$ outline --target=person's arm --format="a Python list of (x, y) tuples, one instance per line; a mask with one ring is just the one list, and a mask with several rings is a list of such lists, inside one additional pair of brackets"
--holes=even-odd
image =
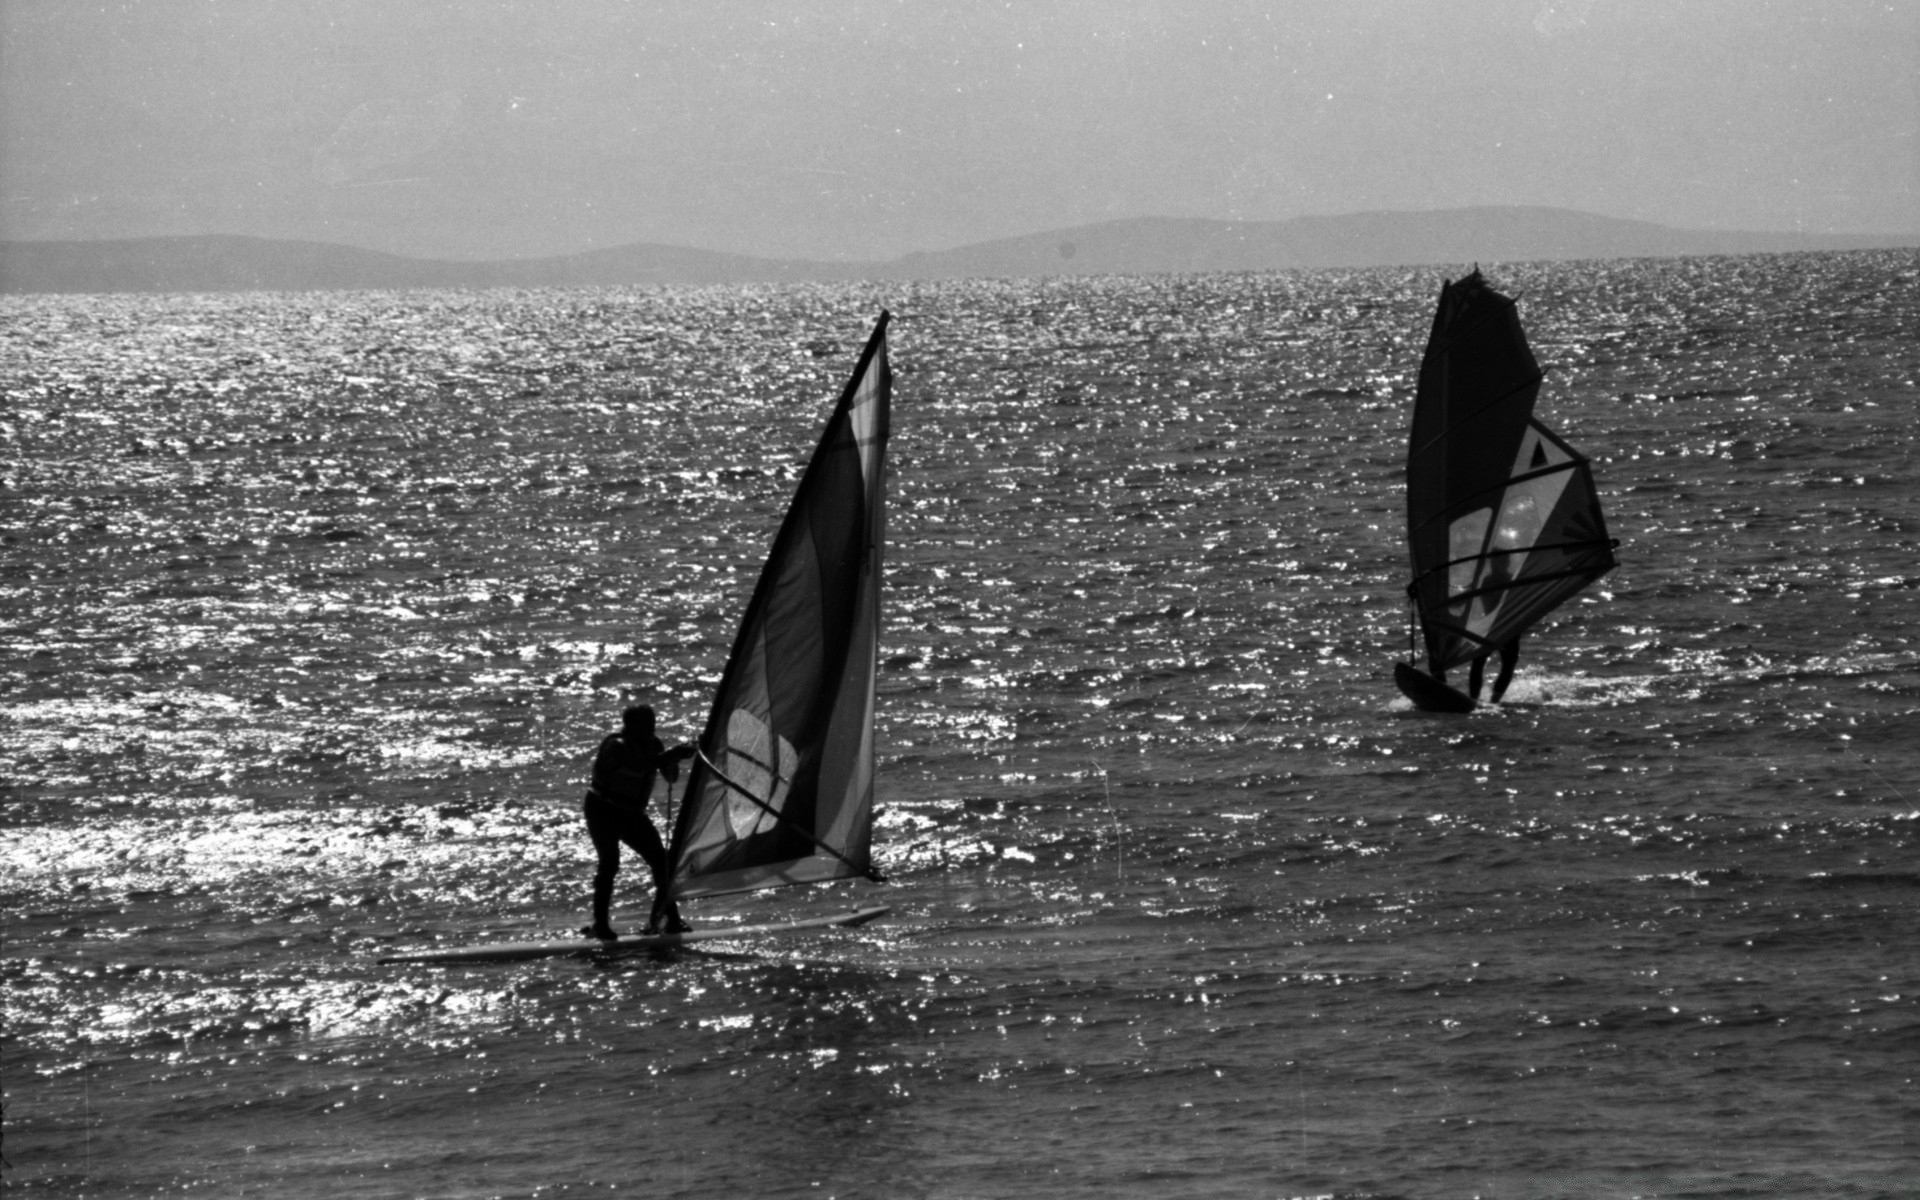
[(659, 773), (670, 783), (677, 782), (679, 774), (679, 763), (693, 756), (695, 752), (691, 745), (682, 745), (662, 753), (657, 760)]

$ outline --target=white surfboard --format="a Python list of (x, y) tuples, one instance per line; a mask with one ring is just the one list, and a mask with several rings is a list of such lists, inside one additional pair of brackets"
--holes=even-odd
[(874, 906), (846, 912), (788, 922), (705, 928), (674, 934), (624, 936), (613, 940), (591, 939), (568, 939), (489, 943), (463, 947), (420, 949), (379, 956), (379, 964), (406, 963), (440, 964), (507, 961), (552, 957), (610, 957), (712, 941), (747, 939), (826, 928), (860, 926), (891, 911), (888, 906)]

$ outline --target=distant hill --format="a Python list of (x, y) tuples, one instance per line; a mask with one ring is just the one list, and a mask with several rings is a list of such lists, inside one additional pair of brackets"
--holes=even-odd
[(1428, 212), (1385, 212), (1261, 222), (1154, 218), (1130, 219), (904, 257), (888, 266), (904, 277), (959, 277), (994, 275), (1194, 273), (1202, 272), (1687, 256), (1920, 246), (1920, 232), (1906, 237), (1838, 236), (1693, 231), (1550, 208), (1482, 207)]
[(759, 259), (677, 247), (637, 245), (553, 258), (467, 262), (411, 258), (327, 243), (276, 240), (230, 235), (207, 235), (103, 241), (0, 242), (0, 293), (155, 292), (521, 287), (731, 283), (845, 277), (812, 273), (815, 264)]
[(552, 258), (466, 262), (418, 259), (323, 243), (219, 235), (121, 240), (0, 243), (0, 292), (113, 292), (594, 286), (1179, 273), (1766, 253), (1920, 246), (1920, 235), (1826, 235), (1695, 231), (1549, 208), (1484, 207), (1426, 212), (1381, 212), (1258, 223), (1164, 217), (1120, 220), (872, 262), (835, 263), (758, 258), (646, 243)]

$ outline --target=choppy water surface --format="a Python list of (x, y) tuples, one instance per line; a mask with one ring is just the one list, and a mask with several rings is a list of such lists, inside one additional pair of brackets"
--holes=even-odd
[[(1520, 307), (1549, 375), (1540, 414), (1593, 458), (1624, 566), (1529, 640), (1509, 706), (1459, 718), (1410, 713), (1388, 677), (1407, 644), (1399, 477), (1413, 381), (1440, 275), (1427, 270), (818, 289), (0, 298), (0, 499), (6, 1184), (24, 1195), (523, 1196), (606, 1192), (666, 1196), (1884, 1196), (1920, 1189), (1913, 1137), (1920, 1041), (1920, 493), (1915, 492), (1920, 256), (1898, 253), (1487, 268)], [(706, 902), (688, 915), (706, 925), (885, 901), (894, 916), (857, 932), (615, 963), (377, 968), (392, 947), (564, 931), (583, 923), (591, 856), (576, 809), (591, 748), (630, 698), (651, 698), (676, 736), (693, 736), (778, 514), (872, 318), (891, 307), (898, 383), (880, 734), (881, 866), (894, 880)], [(621, 917), (638, 924), (645, 894), (629, 872)]]

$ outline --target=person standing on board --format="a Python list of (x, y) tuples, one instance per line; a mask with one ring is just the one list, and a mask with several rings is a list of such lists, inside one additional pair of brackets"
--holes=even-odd
[(618, 936), (609, 923), (609, 909), (614, 881), (619, 869), (623, 842), (642, 856), (652, 873), (655, 897), (647, 934), (687, 931), (670, 894), (666, 850), (648, 809), (657, 773), (672, 783), (678, 779), (679, 763), (695, 753), (692, 747), (684, 745), (668, 750), (655, 733), (655, 714), (649, 706), (639, 705), (624, 709), (622, 731), (604, 737), (594, 758), (591, 783), (584, 802), (585, 821), (598, 858), (593, 883), (593, 924), (583, 932), (595, 938), (612, 939)]

